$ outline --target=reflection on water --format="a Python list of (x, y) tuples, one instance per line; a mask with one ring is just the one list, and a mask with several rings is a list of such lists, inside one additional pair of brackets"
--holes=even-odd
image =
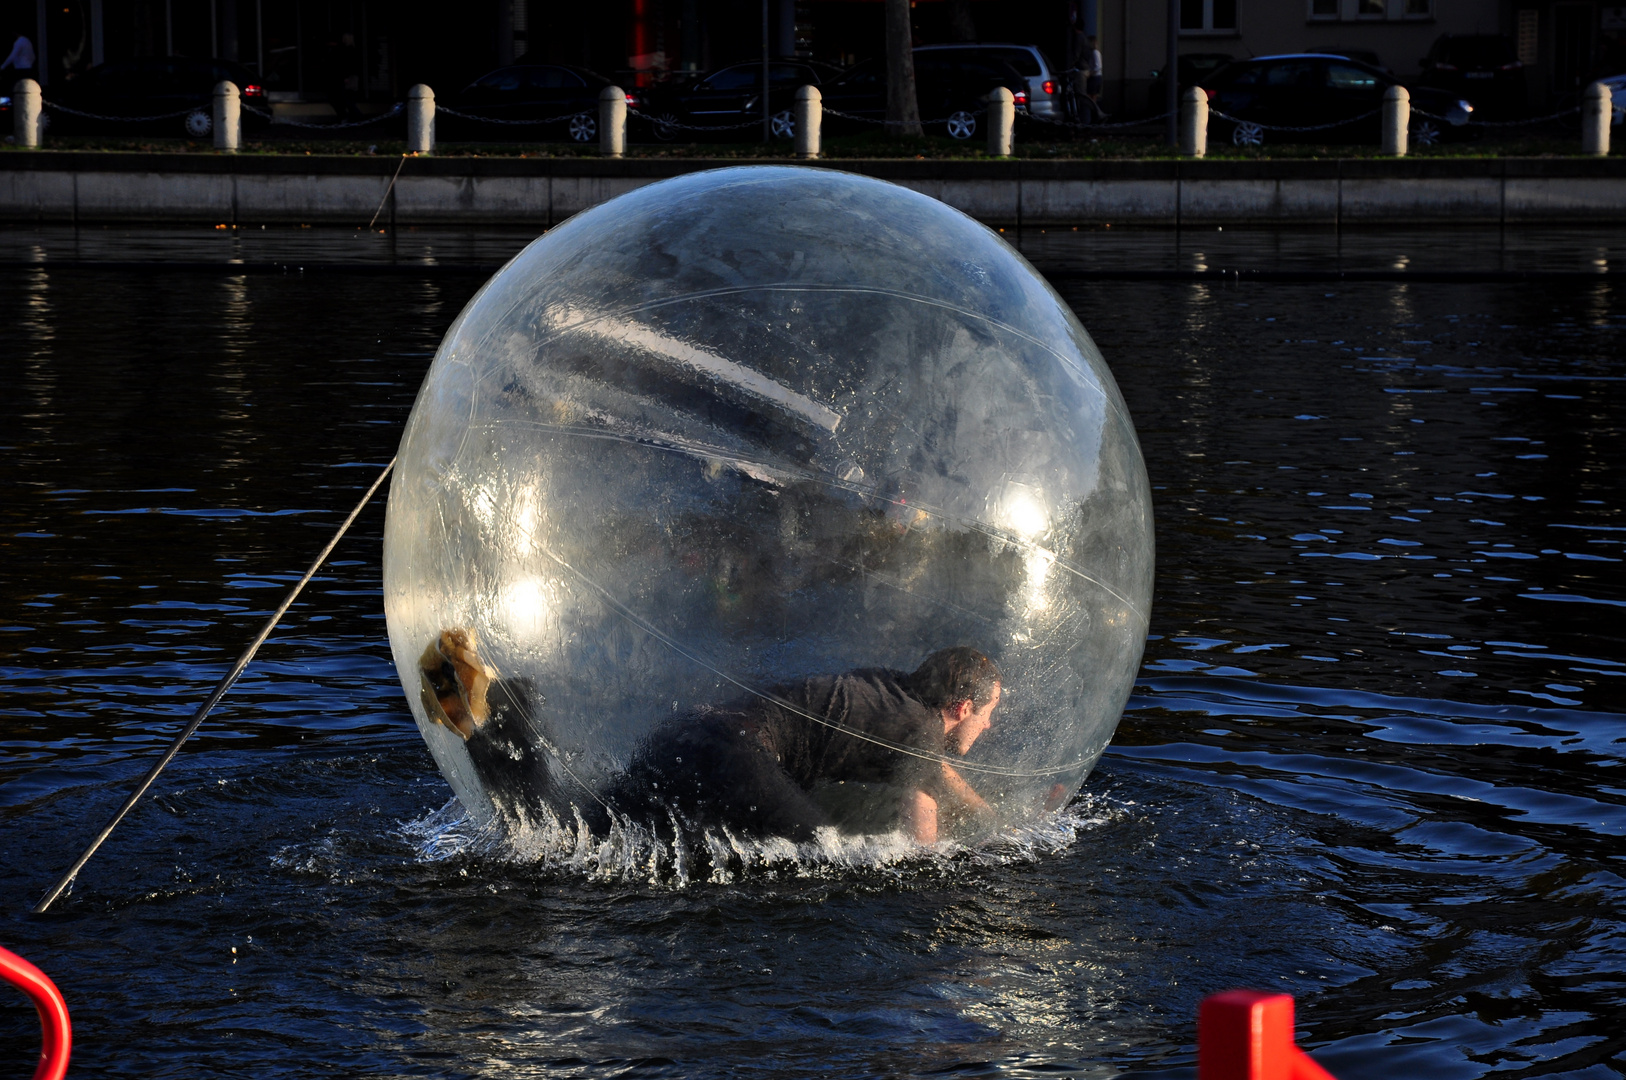
[[(377, 562), (381, 509), (369, 511), (235, 691), (49, 918), (21, 916), (119, 800), (148, 755), (187, 717), (391, 452), (432, 348), (481, 277), (451, 273), (312, 276), (50, 267), (52, 259), (211, 259), (220, 238), (176, 230), (136, 234), (0, 233), (0, 351), (7, 373), (0, 469), (0, 672), (6, 753), (0, 764), (0, 853), (7, 913), (0, 936), (58, 977), (76, 1014), (76, 1075), (721, 1075), (725, 1074), (1190, 1075), (1193, 1009), (1203, 992), (1252, 983), (1299, 994), (1302, 1036), (1338, 1076), (1618, 1076), (1623, 1070), (1623, 716), (1623, 324), (1612, 278), (1592, 283), (1061, 283), (1110, 360), (1135, 418), (1156, 487), (1160, 578), (1143, 678), (1112, 750), (1055, 830), (984, 851), (756, 860), (727, 884), (514, 863), (457, 834), (442, 782), (405, 711), (384, 640)], [(1213, 265), (1324, 265), (1329, 237), (1237, 232), (1049, 234), (1022, 238), (1040, 268), (1108, 270), (1200, 254)], [(1490, 258), (1563, 269), (1622, 251), (1622, 236), (1494, 233), (1344, 236), (1338, 258), (1441, 268)], [(420, 237), (444, 263), (501, 261), (522, 238), (495, 233)], [(263, 240), (328, 264), (352, 258), (369, 238), (289, 230)], [(0, 1052), (21, 1062), (35, 1051), (32, 1013), (0, 1011)]]

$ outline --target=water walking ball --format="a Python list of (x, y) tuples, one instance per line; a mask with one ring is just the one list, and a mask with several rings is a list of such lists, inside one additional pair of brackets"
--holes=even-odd
[(529, 245), (481, 289), (447, 332), (410, 414), (390, 495), (384, 553), (385, 602), (392, 651), (422, 734), (467, 813), (489, 821), (501, 813), (500, 793), (426, 686), (422, 657), (450, 631), (478, 649), (474, 681), (527, 694), (528, 720), (499, 756), (541, 763), (555, 780), (557, 805), (587, 807), (617, 781), (656, 731), (810, 676), (879, 667), (909, 672), (936, 649), (970, 645), (999, 665), (1003, 692), (988, 733), (952, 764), (1006, 822), (1022, 822), (1078, 788), (1110, 740), (1140, 662), (1152, 589), (1153, 544), (1149, 486), (1132, 423), (1109, 371), (1084, 328), (1041, 276), (996, 233), (937, 200), (885, 182), (826, 169), (754, 166), (702, 172), (647, 185), (575, 216)]

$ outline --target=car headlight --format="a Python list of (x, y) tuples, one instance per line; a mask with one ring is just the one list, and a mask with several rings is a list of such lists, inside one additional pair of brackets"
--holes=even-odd
[(8, 96), (0, 96), (0, 107), (7, 107), (11, 105), (11, 98)]

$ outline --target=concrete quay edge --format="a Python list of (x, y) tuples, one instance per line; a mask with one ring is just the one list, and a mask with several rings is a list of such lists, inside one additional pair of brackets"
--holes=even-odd
[[(893, 159), (846, 159), (808, 163), (886, 179), (933, 196), (991, 225), (1028, 227), (1112, 224), (1175, 225), (1414, 225), (1557, 222), (1626, 223), (1626, 158), (1363, 158), (1308, 160), (1064, 160), (958, 161)], [(0, 220), (13, 222), (275, 224), (364, 224), (378, 211), (380, 225), (527, 224), (545, 227), (642, 184), (703, 169), (791, 163), (709, 159), (482, 158), (307, 156), (11, 151), (0, 154)]]

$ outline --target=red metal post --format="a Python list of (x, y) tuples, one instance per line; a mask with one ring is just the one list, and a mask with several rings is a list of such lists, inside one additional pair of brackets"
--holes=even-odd
[(1198, 1080), (1335, 1080), (1328, 1072), (1294, 1044), (1294, 1001), (1290, 995), (1246, 990), (1235, 990), (1209, 996), (1201, 1003), (1198, 1020)]
[(68, 1068), (72, 1042), (70, 1017), (63, 997), (51, 979), (30, 962), (0, 946), (0, 976), (20, 989), (32, 999), (40, 1019), (42, 1028), (42, 1045), (40, 1059), (32, 1080), (62, 1080)]

